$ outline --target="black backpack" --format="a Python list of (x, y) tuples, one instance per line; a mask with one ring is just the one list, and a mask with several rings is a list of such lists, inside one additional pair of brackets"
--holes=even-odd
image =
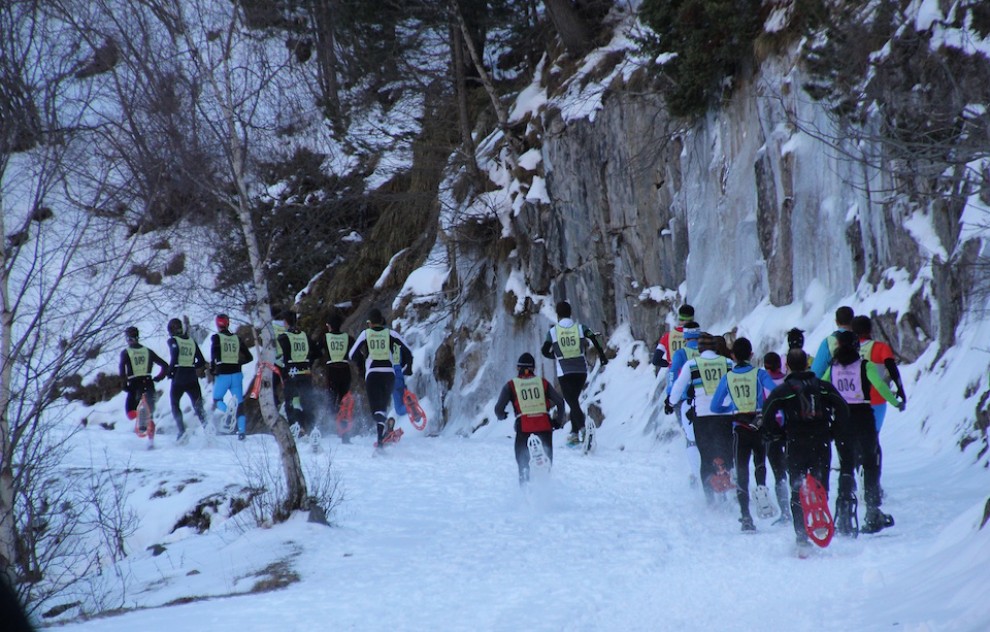
[(817, 378), (813, 376), (798, 380), (793, 386), (797, 400), (799, 404), (800, 417), (803, 421), (828, 423), (832, 420), (833, 412), (833, 407), (829, 399), (823, 391), (823, 383)]

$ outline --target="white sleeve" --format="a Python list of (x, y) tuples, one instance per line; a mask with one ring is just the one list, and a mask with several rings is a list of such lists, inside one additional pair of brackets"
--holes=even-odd
[(349, 360), (353, 360), (360, 344), (365, 341), (366, 337), (366, 330), (362, 330), (362, 331), (355, 341), (348, 356)]

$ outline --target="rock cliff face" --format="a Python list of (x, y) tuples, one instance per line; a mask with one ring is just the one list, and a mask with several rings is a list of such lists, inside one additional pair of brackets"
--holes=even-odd
[[(593, 121), (564, 122), (557, 114), (547, 113), (544, 156), (553, 213), (524, 215), (528, 233), (545, 238), (549, 282), (539, 288), (581, 303), (588, 321), (630, 322), (634, 336), (647, 339), (656, 334), (658, 311), (643, 288), (681, 289), (680, 297), (694, 304), (714, 331), (726, 331), (764, 300), (779, 306), (797, 302), (805, 312), (852, 294), (862, 284), (879, 284), (885, 271), (899, 269), (915, 280), (925, 262), (916, 241), (904, 226), (909, 207), (888, 195), (879, 200), (870, 190), (889, 191), (894, 185), (844, 153), (830, 141), (817, 139), (802, 129), (830, 135), (830, 123), (821, 107), (796, 88), (803, 81), (798, 68), (779, 63), (767, 65), (760, 74), (738, 89), (727, 106), (687, 129), (679, 128), (665, 115), (660, 99), (617, 92), (609, 96)], [(913, 356), (938, 333), (939, 322), (921, 301), (916, 310), (893, 315), (897, 321), (908, 317), (915, 326), (904, 332), (916, 340), (897, 340)]]
[[(464, 362), (449, 380), (450, 391), (469, 395), (448, 400), (447, 419), (476, 419), (513, 369), (515, 357), (524, 350), (536, 353), (553, 315), (553, 304), (562, 298), (571, 301), (581, 321), (595, 328), (628, 325), (631, 337), (651, 345), (680, 301), (694, 304), (706, 328), (718, 333), (730, 330), (762, 303), (784, 307), (788, 320), (764, 329), (782, 333), (796, 324), (825, 322), (842, 299), (874, 314), (881, 336), (890, 340), (908, 362), (918, 357), (931, 343), (950, 346), (961, 314), (964, 279), (958, 271), (958, 252), (978, 250), (978, 241), (960, 242), (961, 204), (920, 202), (885, 168), (885, 145), (867, 140), (850, 141), (822, 104), (801, 89), (808, 79), (792, 51), (767, 58), (756, 73), (737, 84), (729, 101), (691, 125), (669, 117), (659, 94), (611, 83), (593, 116), (569, 118), (551, 97), (537, 115), (548, 201), (523, 203), (511, 217), (513, 254), (485, 265), (483, 252), (461, 252), (458, 265), (487, 270), (476, 282), (487, 288), (454, 317), (447, 343)], [(906, 304), (860, 303), (855, 298), (874, 296), (895, 284), (912, 288)], [(461, 336), (480, 314), (490, 319), (490, 329)]]

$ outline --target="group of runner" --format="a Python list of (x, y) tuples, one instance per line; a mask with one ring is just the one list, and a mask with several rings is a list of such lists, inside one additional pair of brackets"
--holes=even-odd
[[(762, 369), (753, 365), (753, 346), (746, 337), (737, 337), (729, 348), (724, 338), (702, 331), (689, 304), (678, 309), (679, 325), (660, 339), (652, 360), (657, 367), (669, 366), (664, 410), (676, 415), (684, 432), (689, 463), (710, 504), (733, 485), (726, 470), (732, 463), (742, 531), (756, 530), (750, 507), (749, 477), (751, 464), (758, 489), (766, 490), (768, 460), (774, 476), (781, 523), (792, 522), (799, 545), (808, 542), (799, 494), (801, 485), (809, 472), (828, 492), (833, 440), (839, 459), (839, 475), (834, 526), (839, 534), (874, 533), (893, 524), (893, 518), (882, 511), (880, 431), (888, 402), (903, 411), (906, 404), (905, 392), (890, 345), (872, 339), (872, 322), (868, 316), (855, 316), (852, 308), (843, 305), (835, 313), (836, 330), (824, 339), (813, 357), (804, 352), (804, 331), (794, 328), (787, 333), (788, 350), (785, 363), (775, 351), (764, 354)], [(862, 468), (866, 511), (861, 527), (858, 520), (855, 470)], [(893, 393), (887, 384), (888, 378), (895, 385)]]
[[(804, 352), (804, 332), (796, 327), (788, 332), (786, 359), (771, 351), (762, 356), (762, 369), (753, 364), (753, 346), (746, 337), (738, 337), (728, 346), (725, 337), (702, 331), (691, 305), (682, 305), (678, 311), (679, 325), (662, 335), (651, 359), (657, 368), (668, 368), (664, 412), (674, 415), (683, 431), (692, 484), (700, 486), (708, 502), (713, 504), (734, 486), (743, 532), (756, 530), (750, 507), (750, 466), (758, 489), (766, 492), (767, 461), (773, 474), (781, 522), (792, 521), (799, 543), (806, 537), (799, 495), (800, 484), (809, 473), (828, 491), (833, 441), (840, 461), (834, 526), (839, 534), (872, 533), (893, 525), (893, 518), (882, 511), (880, 432), (888, 403), (903, 410), (907, 400), (891, 346), (872, 338), (872, 320), (844, 306), (835, 311), (836, 330), (824, 339), (813, 357)], [(324, 362), (330, 409), (335, 415), (351, 387), (351, 361), (363, 368), (369, 408), (381, 450), (394, 422), (387, 414), (391, 403), (403, 414), (404, 376), (412, 374), (412, 352), (400, 334), (386, 326), (381, 310), (371, 310), (366, 326), (356, 338), (341, 330), (342, 318), (337, 313), (328, 319), (326, 333), (315, 342), (299, 329), (295, 314), (287, 311), (276, 324), (277, 365), (287, 417), (297, 438), (313, 430), (320, 407), (313, 380), (315, 364)], [(226, 394), (231, 393), (236, 403), (236, 428), (224, 429), (246, 438), (242, 365), (254, 360), (243, 339), (229, 330), (230, 318), (220, 313), (215, 320), (217, 332), (211, 336), (209, 364), (179, 318), (168, 321), (168, 362), (140, 343), (138, 329), (128, 326), (119, 368), (127, 394), (125, 406), (129, 419), (140, 421), (137, 410), (142, 398), (154, 411), (156, 382), (171, 377), (170, 403), (180, 442), (187, 436), (179, 399), (188, 394), (199, 422), (208, 427), (198, 380), (207, 370), (213, 381), (214, 410), (227, 413)], [(587, 347), (593, 344), (603, 366), (609, 361), (595, 331), (574, 319), (570, 303), (561, 300), (556, 306), (557, 321), (548, 330), (540, 353), (555, 362), (560, 394), (548, 381), (535, 375), (536, 359), (526, 352), (517, 360), (517, 376), (505, 384), (494, 407), (497, 419), (506, 419), (509, 404), (515, 414), (515, 450), (521, 484), (529, 480), (528, 438), (538, 435), (551, 462), (553, 453), (552, 432), (570, 421), (569, 446), (583, 442), (587, 419), (578, 400), (588, 378)], [(855, 470), (862, 469), (866, 512), (861, 527), (858, 520)], [(161, 369), (153, 379), (151, 374), (156, 364)]]
[[(381, 310), (372, 309), (366, 326), (356, 338), (341, 330), (343, 319), (336, 312), (327, 319), (325, 335), (314, 341), (300, 330), (295, 312), (286, 311), (275, 321), (276, 359), (273, 372), (277, 405), (282, 399), (292, 433), (297, 439), (316, 429), (319, 412), (326, 410), (314, 380), (316, 365), (325, 362), (326, 391), (332, 416), (336, 416), (344, 399), (351, 390), (351, 361), (363, 369), (369, 407), (378, 435), (377, 447), (381, 449), (394, 421), (388, 415), (390, 403), (394, 403), (397, 414), (406, 414), (402, 395), (405, 390), (404, 376), (412, 374), (412, 352), (400, 334), (386, 326)], [(125, 329), (127, 346), (120, 354), (119, 371), (126, 392), (125, 409), (128, 419), (136, 422), (139, 435), (144, 436), (156, 404), (155, 383), (171, 377), (170, 401), (172, 416), (176, 423), (178, 443), (184, 442), (188, 436), (180, 401), (185, 394), (190, 398), (194, 412), (206, 431), (234, 432), (243, 441), (248, 433), (244, 407), (244, 379), (242, 366), (254, 359), (245, 341), (230, 330), (230, 318), (224, 313), (215, 317), (216, 332), (210, 338), (210, 359), (209, 363), (181, 320), (173, 318), (167, 324), (169, 357), (168, 363), (140, 342), (138, 329), (132, 326)], [(219, 418), (228, 414), (227, 393), (236, 401), (235, 426), (218, 428), (206, 418), (199, 380), (207, 376), (213, 383), (213, 408)], [(138, 415), (142, 400), (149, 409), (148, 421)], [(350, 442), (349, 432), (342, 433), (343, 442)], [(161, 367), (158, 374), (151, 377), (155, 366)]]

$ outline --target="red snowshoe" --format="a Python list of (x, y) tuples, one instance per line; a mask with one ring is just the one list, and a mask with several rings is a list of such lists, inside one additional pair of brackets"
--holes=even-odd
[(802, 484), (799, 492), (800, 500), (804, 515), (804, 521), (805, 529), (810, 539), (818, 546), (824, 548), (830, 543), (835, 531), (833, 519), (828, 506), (828, 498), (827, 493), (819, 482), (809, 473)]
[(731, 490), (735, 488), (729, 472), (725, 467), (724, 462), (722, 458), (715, 458), (713, 462), (717, 471), (710, 478), (710, 484), (713, 490), (717, 493), (723, 493)]

